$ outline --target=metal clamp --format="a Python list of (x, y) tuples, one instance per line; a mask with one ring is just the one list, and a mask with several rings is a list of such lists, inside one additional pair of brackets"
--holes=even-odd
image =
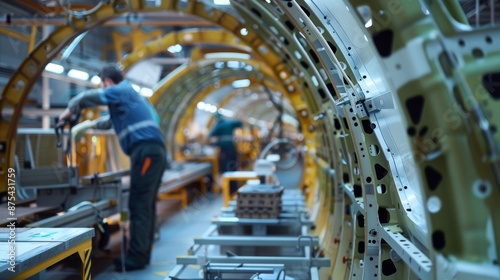
[(391, 92), (386, 92), (379, 95), (369, 99), (365, 100), (364, 103), (365, 107), (369, 113), (372, 112), (379, 111), (385, 109), (393, 109), (395, 108), (394, 103)]

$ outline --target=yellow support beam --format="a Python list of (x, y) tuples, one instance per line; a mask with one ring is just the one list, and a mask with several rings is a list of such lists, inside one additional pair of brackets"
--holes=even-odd
[(28, 53), (31, 53), (33, 51), (36, 41), (37, 30), (37, 26), (36, 25), (32, 25), (34, 26), (31, 26), (31, 32), (29, 40)]
[(160, 29), (156, 29), (149, 32), (142, 31), (138, 26), (134, 25), (131, 32), (125, 35), (120, 32), (112, 31), (112, 38), (114, 43), (116, 58), (119, 62), (123, 59), (122, 54), (123, 49), (125, 44), (130, 43), (132, 44), (132, 50), (134, 50), (145, 43), (161, 36), (162, 32)]
[(232, 34), (226, 31), (219, 29), (189, 29), (181, 31), (169, 33), (158, 39), (150, 42), (135, 49), (120, 62), (125, 71), (137, 62), (159, 53), (166, 51), (168, 47), (178, 44), (183, 45), (217, 44), (232, 47), (232, 48), (241, 52), (251, 52), (251, 49), (240, 41)]
[(22, 41), (29, 42), (31, 38), (18, 32), (7, 28), (1, 27), (0, 28), (0, 33), (8, 36), (15, 39)]

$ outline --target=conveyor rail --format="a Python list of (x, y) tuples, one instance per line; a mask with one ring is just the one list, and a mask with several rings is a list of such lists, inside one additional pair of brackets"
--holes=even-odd
[[(267, 265), (275, 268), (271, 275), (267, 274), (261, 279), (275, 279), (279, 274), (275, 266), (280, 266), (286, 273), (286, 279), (302, 279), (315, 280), (319, 279), (319, 268), (324, 267), (330, 267), (332, 259), (317, 257), (315, 252), (320, 243), (318, 236), (309, 235), (308, 227), (314, 223), (308, 218), (310, 214), (301, 207), (295, 207), (290, 211), (282, 211), (277, 219), (262, 219), (240, 218), (235, 216), (235, 204), (230, 202), (230, 207), (224, 208), (220, 216), (212, 219), (212, 225), (203, 236), (194, 240), (194, 244), (188, 251), (188, 256), (177, 256), (177, 265), (165, 279), (195, 279), (192, 275), (199, 275), (193, 270), (192, 265), (202, 265), (205, 278), (208, 274), (207, 268), (214, 266), (225, 266), (229, 267), (253, 265), (260, 269)], [(287, 205), (302, 205), (304, 198), (299, 192), (288, 192), (283, 193)], [(228, 279), (254, 279), (241, 272), (227, 275)]]
[(246, 236), (206, 236), (208, 237), (195, 238), (194, 241), (195, 244), (204, 245), (227, 245), (250, 246), (308, 246), (312, 245), (317, 246), (319, 243), (319, 239), (314, 236), (312, 241), (308, 239), (300, 239), (296, 237), (287, 237), (283, 236), (277, 237)]
[[(208, 256), (204, 259), (208, 262), (213, 263), (252, 264), (282, 264), (294, 266), (301, 266), (306, 263), (311, 265), (309, 266), (320, 267), (329, 267), (332, 261), (328, 258), (319, 258), (297, 257), (286, 257), (274, 256), (270, 257), (264, 256), (232, 256), (228, 257), (224, 256)], [(181, 256), (176, 258), (177, 264), (184, 265), (195, 265), (199, 263), (199, 256)]]

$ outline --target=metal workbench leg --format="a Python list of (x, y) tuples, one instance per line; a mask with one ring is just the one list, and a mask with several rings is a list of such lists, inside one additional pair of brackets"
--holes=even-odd
[(200, 191), (202, 195), (206, 195), (207, 189), (206, 183), (205, 181), (205, 177), (201, 177), (199, 181), (200, 185)]
[(185, 187), (180, 190), (181, 196), (181, 204), (183, 209), (186, 209), (188, 206), (188, 192)]
[(230, 179), (227, 177), (223, 176), (222, 179), (222, 183), (223, 199), (224, 207), (228, 207), (229, 205), (229, 201), (231, 200), (230, 196), (230, 186), (229, 188)]
[(84, 280), (90, 280), (91, 278), (91, 255), (92, 247), (88, 248), (81, 248), (78, 252), (79, 255), (82, 262), (82, 270), (81, 279)]

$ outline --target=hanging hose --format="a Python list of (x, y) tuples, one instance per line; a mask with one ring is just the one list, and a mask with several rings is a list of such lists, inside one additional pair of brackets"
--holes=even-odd
[(80, 11), (74, 11), (64, 6), (66, 5), (62, 4), (66, 1), (63, 0), (56, 0), (58, 7), (64, 10), (68, 15), (72, 17), (81, 18), (94, 13), (96, 11), (104, 4), (105, 4), (105, 1), (99, 1), (99, 3), (91, 9), (90, 10)]
[[(289, 169), (296, 165), (300, 156), (297, 146), (294, 142), (289, 139), (285, 138), (278, 138), (273, 140), (264, 147), (259, 155), (258, 159), (265, 159), (269, 153), (274, 154), (278, 154), (280, 157), (279, 161), (276, 162), (276, 168), (281, 169)], [(273, 152), (276, 151), (276, 153)]]

